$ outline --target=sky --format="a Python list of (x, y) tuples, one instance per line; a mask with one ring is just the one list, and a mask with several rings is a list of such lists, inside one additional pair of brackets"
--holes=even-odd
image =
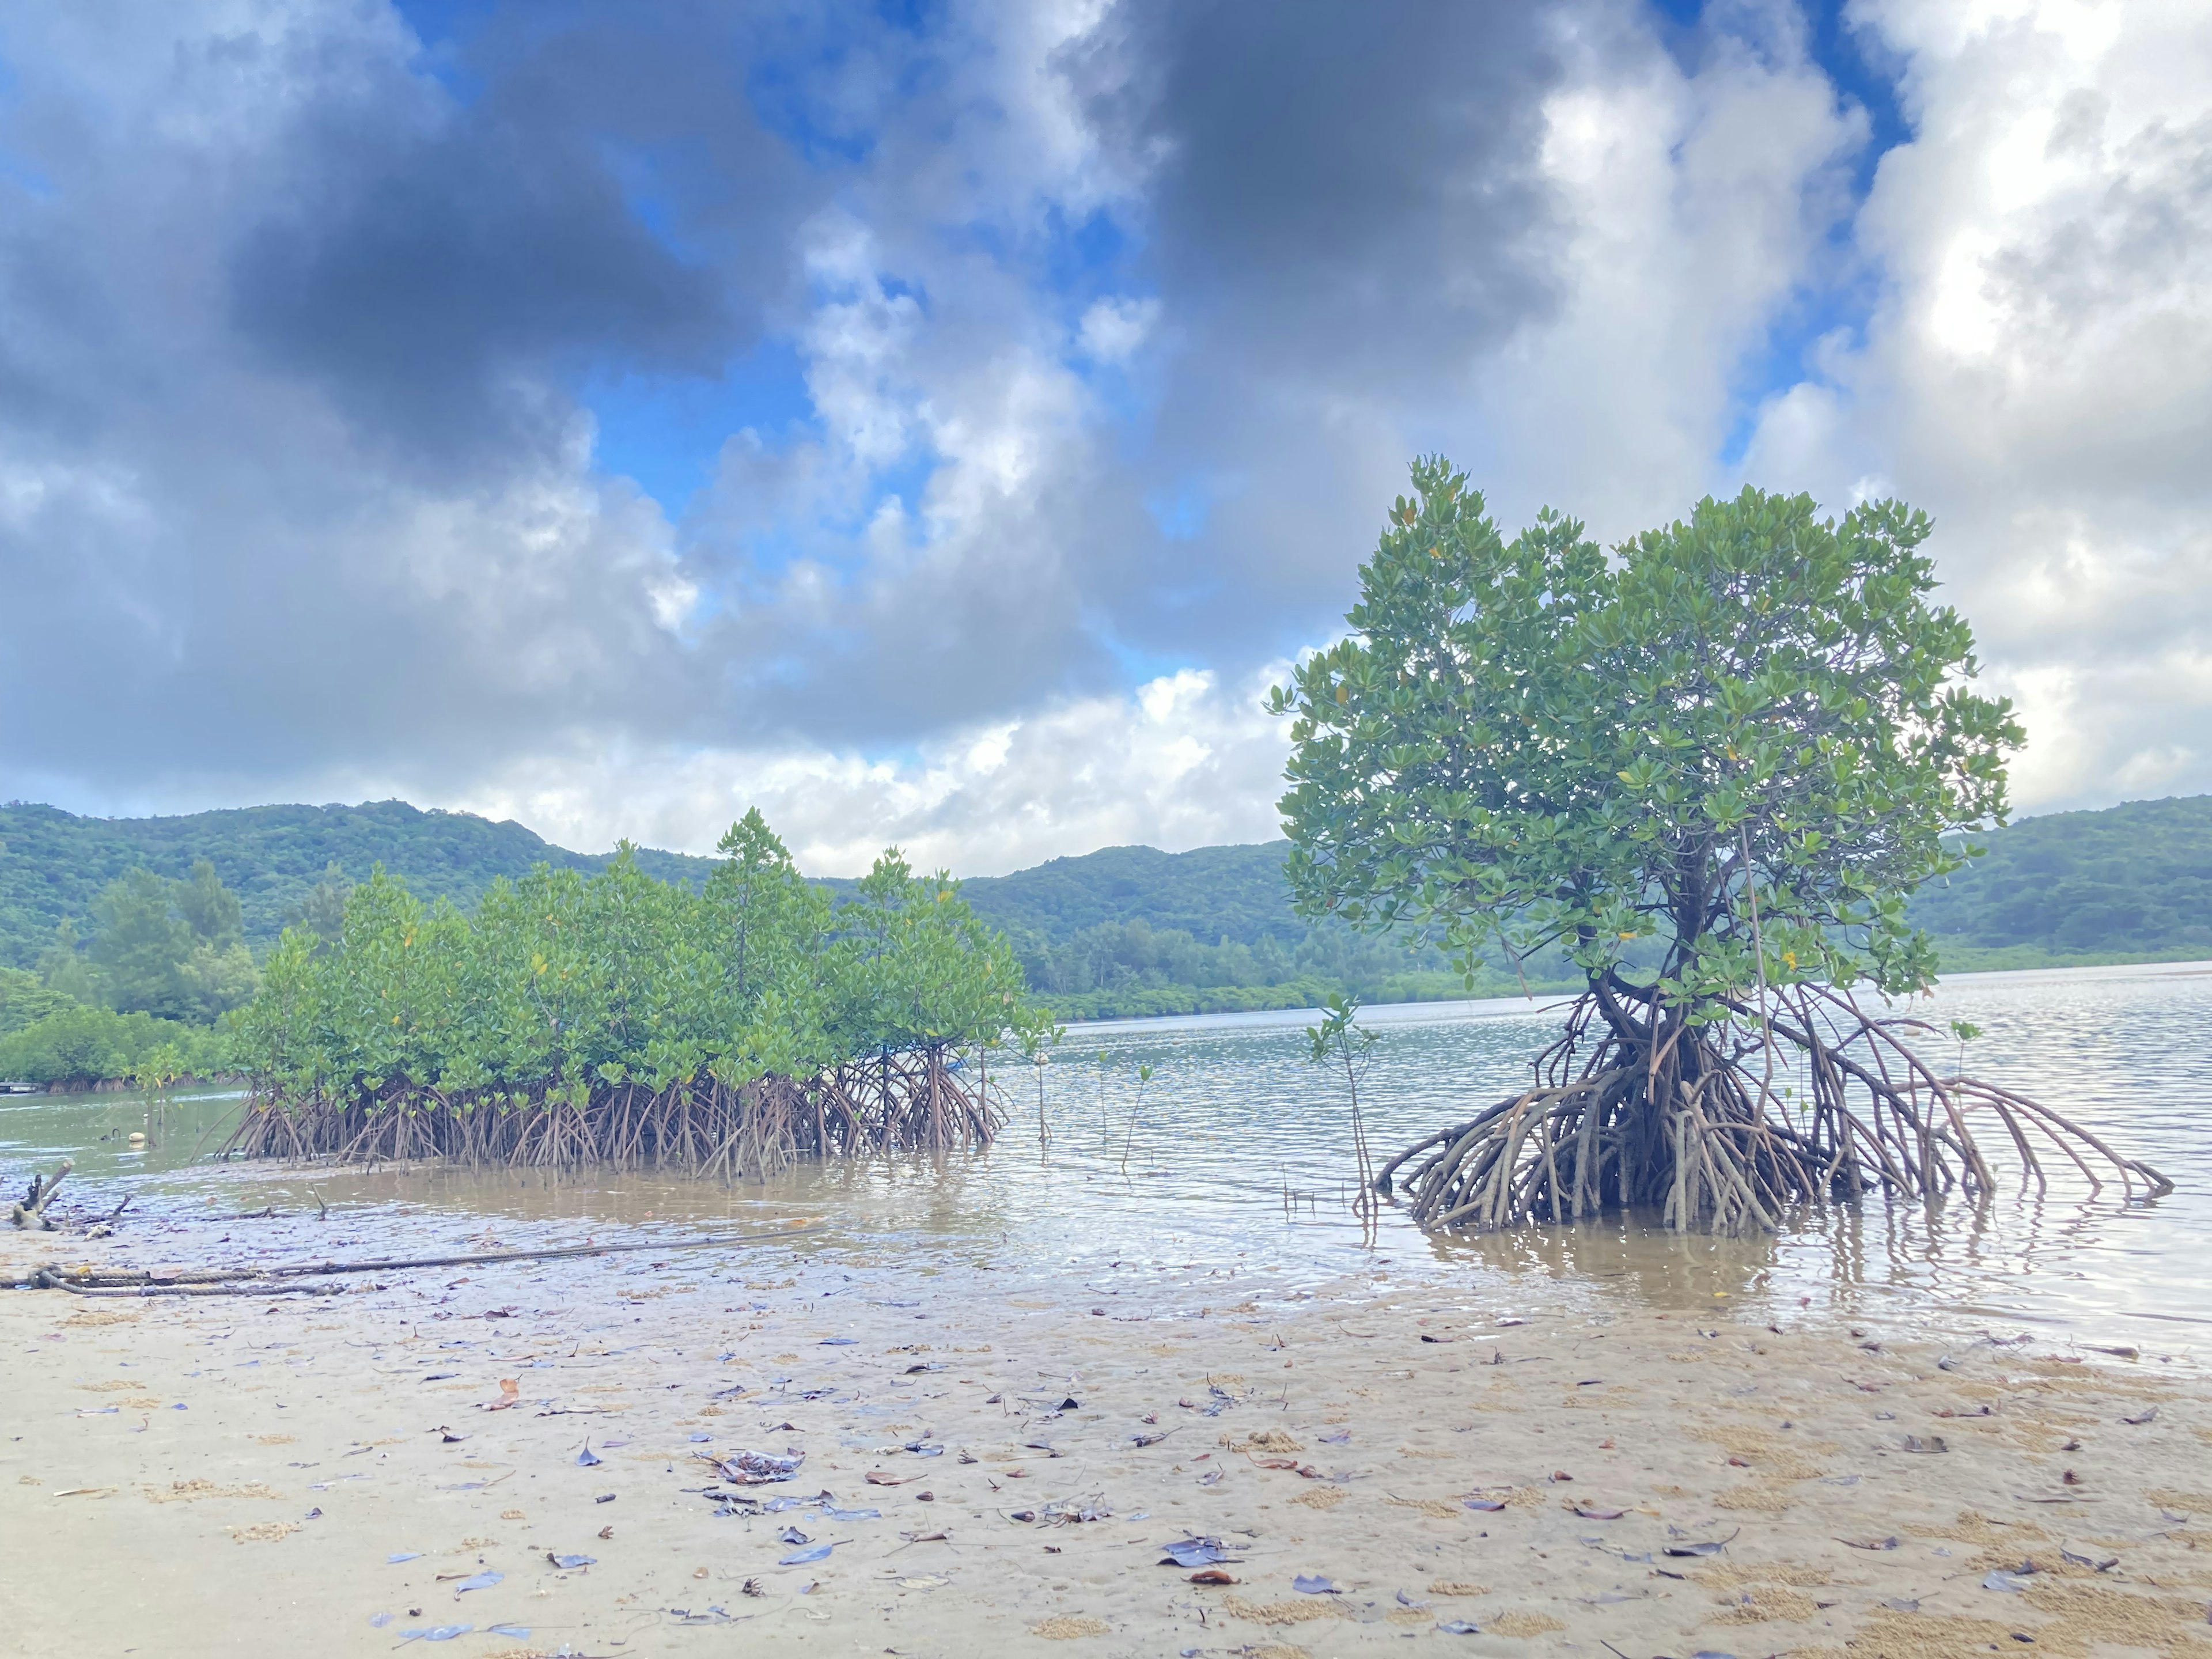
[(108, 815), (391, 797), (519, 820), (565, 846), (702, 849), (757, 804), (813, 873), (853, 873), (888, 843), (966, 875), (1134, 842), (1170, 848), (1273, 837), (1288, 732), (1261, 704), (1298, 655), (1333, 639), (1412, 456), (1441, 451), (1468, 471), (1508, 532), (1551, 503), (1616, 541), (1744, 484), (1810, 492), (1832, 511), (1894, 494), (1933, 514), (1942, 593), (1977, 629), (1985, 686), (2015, 698), (2029, 734), (2013, 793), (2025, 812), (2212, 791), (2212, 18), (2202, 0), (891, 0), (772, 4), (483, 0), (125, 0), (0, 10), (0, 795)]

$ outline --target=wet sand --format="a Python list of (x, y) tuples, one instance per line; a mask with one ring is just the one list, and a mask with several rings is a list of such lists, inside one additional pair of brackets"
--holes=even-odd
[[(1038, 1273), (952, 1273), (781, 1246), (762, 1250), (405, 1273), (319, 1297), (82, 1299), (57, 1291), (0, 1293), (8, 1425), (0, 1485), (7, 1652), (31, 1655), (360, 1653), (685, 1655), (730, 1652), (1340, 1655), (1403, 1645), (1473, 1653), (1767, 1654), (2212, 1653), (2212, 1385), (2185, 1361), (2087, 1353), (2050, 1340), (1735, 1322), (1724, 1310), (1534, 1313), (1516, 1323), (1365, 1278), (1285, 1295), (1256, 1275), (1195, 1277), (1109, 1297)], [(0, 1262), (149, 1261), (143, 1243), (9, 1235)], [(804, 1453), (793, 1480), (738, 1488), (700, 1457)], [(1166, 1543), (1218, 1539), (1224, 1584), (1162, 1562)]]

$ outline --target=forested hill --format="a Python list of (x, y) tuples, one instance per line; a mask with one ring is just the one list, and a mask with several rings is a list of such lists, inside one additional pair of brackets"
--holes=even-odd
[(1967, 949), (2038, 951), (2057, 954), (2166, 956), (2193, 953), (2212, 956), (2212, 795), (2125, 803), (2112, 808), (2025, 817), (1984, 839), (1989, 852), (1961, 874), (1922, 890), (1912, 904), (1913, 920), (1938, 937), (1947, 960), (1965, 960)]
[[(278, 805), (137, 819), (82, 818), (44, 805), (0, 805), (0, 965), (29, 966), (52, 941), (61, 919), (73, 916), (82, 928), (100, 891), (130, 868), (142, 867), (173, 879), (185, 878), (197, 859), (210, 860), (224, 884), (240, 896), (246, 937), (257, 950), (273, 943), (330, 864), (337, 863), (349, 879), (361, 880), (380, 862), (422, 898), (446, 897), (471, 906), (497, 876), (520, 877), (538, 862), (591, 871), (605, 865), (605, 856), (574, 854), (546, 842), (520, 823), (417, 808), (395, 800), (351, 805)], [(664, 880), (697, 879), (712, 861), (678, 854), (641, 853), (642, 866)]]
[[(2028, 817), (1980, 838), (1988, 851), (1960, 873), (1922, 890), (1911, 903), (1912, 920), (1936, 936), (1948, 960), (1996, 950), (2073, 956), (2212, 954), (2212, 795), (2126, 803), (2112, 808)], [(1307, 929), (1291, 910), (1280, 875), (1287, 841), (1168, 854), (1144, 847), (1112, 848), (963, 885), (975, 908), (1011, 933), (1032, 932), (1062, 940), (1088, 928), (1142, 921), (1154, 930), (1181, 929), (1206, 942), (1301, 939)]]
[(1143, 846), (1109, 848), (1084, 856), (1062, 858), (1004, 877), (969, 879), (962, 890), (976, 912), (1011, 933), (1026, 930), (1061, 939), (1096, 927), (1141, 921), (1154, 931), (1180, 930), (1211, 945), (1224, 939), (1249, 946), (1268, 938), (1287, 945), (1303, 938), (1308, 928), (1291, 911), (1281, 874), (1290, 843), (1280, 840), (1262, 844), (1218, 846), (1171, 854)]
[[(975, 910), (1011, 935), (1034, 987), (1067, 1012), (1166, 1012), (1185, 1006), (1267, 1006), (1341, 984), (1370, 997), (1446, 994), (1452, 986), (1435, 957), (1332, 929), (1310, 929), (1292, 913), (1280, 878), (1286, 842), (1164, 853), (1145, 847), (1113, 848), (963, 884)], [(33, 966), (66, 915), (82, 927), (101, 889), (135, 866), (179, 880), (204, 857), (240, 899), (248, 943), (265, 950), (333, 862), (355, 880), (380, 862), (420, 895), (471, 905), (497, 876), (518, 877), (538, 862), (591, 871), (606, 860), (553, 846), (520, 824), (386, 802), (352, 806), (274, 806), (137, 820), (83, 818), (38, 805), (0, 806), (0, 964)], [(1989, 855), (1915, 900), (1914, 918), (1936, 935), (1942, 960), (1954, 969), (2133, 957), (2212, 956), (2212, 797), (2193, 797), (2027, 818), (1988, 837)], [(640, 862), (663, 879), (696, 881), (711, 865), (706, 858), (647, 850)], [(1514, 989), (1510, 975), (1481, 989)]]

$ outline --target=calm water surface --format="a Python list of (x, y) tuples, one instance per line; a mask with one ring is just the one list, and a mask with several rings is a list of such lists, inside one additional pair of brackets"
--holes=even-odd
[[(78, 1205), (133, 1200), (122, 1231), (148, 1261), (448, 1250), (463, 1241), (505, 1246), (605, 1236), (610, 1224), (689, 1233), (818, 1216), (824, 1259), (992, 1274), (1103, 1297), (1202, 1301), (1210, 1281), (1253, 1276), (1285, 1291), (1358, 1273), (1430, 1305), (1717, 1308), (1779, 1318), (1808, 1310), (1865, 1321), (2065, 1334), (2193, 1353), (2212, 1339), (2212, 1152), (2197, 1116), (2202, 1082), (2189, 1061), (2212, 1017), (2212, 963), (1960, 977), (1923, 1010), (1982, 1026), (1968, 1067), (2045, 1101), (2166, 1172), (2178, 1190), (2158, 1203), (2126, 1206), (2054, 1168), (2048, 1197), (2002, 1199), (1990, 1207), (1884, 1203), (1807, 1212), (1778, 1236), (1742, 1241), (1671, 1237), (1634, 1219), (1469, 1239), (1431, 1240), (1387, 1210), (1370, 1244), (1347, 1209), (1352, 1130), (1340, 1087), (1304, 1061), (1304, 1013), (1218, 1016), (1073, 1027), (1049, 1066), (1009, 1068), (1010, 1129), (990, 1154), (970, 1159), (804, 1168), (769, 1183), (731, 1186), (637, 1174), (546, 1178), (435, 1169), (364, 1171), (216, 1164), (209, 1159), (235, 1097), (187, 1096), (161, 1109), (127, 1095), (0, 1100), (0, 1166), (13, 1183), (64, 1153), (77, 1158)], [(1382, 1037), (1363, 1091), (1377, 1157), (1517, 1086), (1558, 1026), (1555, 1006), (1517, 1000), (1377, 1007), (1364, 1017)], [(122, 1137), (150, 1128), (150, 1147), (134, 1153)], [(273, 1221), (235, 1218), (271, 1205)]]

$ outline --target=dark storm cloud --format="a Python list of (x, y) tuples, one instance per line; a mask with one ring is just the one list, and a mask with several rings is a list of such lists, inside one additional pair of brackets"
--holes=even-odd
[[(275, 367), (313, 376), (351, 416), (420, 454), (453, 462), (513, 441), (506, 428), (548, 414), (517, 383), (606, 363), (640, 372), (711, 375), (758, 334), (763, 307), (782, 284), (794, 217), (819, 195), (798, 158), (754, 120), (743, 90), (749, 41), (680, 9), (611, 21), (607, 13), (551, 32), (502, 24), (474, 41), (470, 68), (489, 83), (473, 102), (442, 105), (429, 120), (398, 125), (378, 105), (311, 111), (301, 123), (286, 198), (240, 237), (229, 264), (235, 324)], [(629, 195), (649, 173), (662, 226), (649, 228)]]
[(18, 14), (0, 40), (15, 88), (0, 118), (0, 775), (73, 781), (91, 799), (157, 799), (167, 779), (248, 780), (412, 765), (447, 781), (575, 720), (663, 726), (695, 693), (654, 608), (676, 577), (665, 525), (625, 488), (583, 477), (573, 382), (587, 371), (712, 374), (754, 338), (790, 281), (793, 228), (831, 186), (759, 125), (744, 88), (751, 46), (742, 27), (665, 8), (647, 17), (533, 11), (526, 27), (499, 21), (472, 40), (465, 99), (423, 75), (415, 44), (380, 6), (341, 3), (270, 13), (232, 31), (182, 5), (143, 8), (135, 17)]
[(1538, 174), (1543, 100), (1561, 77), (1553, 46), (1572, 8), (1453, 3), (1266, 8), (1175, 0), (1121, 0), (1086, 49), (1066, 59), (1099, 130), (1133, 167), (1150, 169), (1157, 280), (1186, 343), (1170, 371), (1158, 422), (1152, 490), (1194, 492), (1208, 513), (1199, 549), (1159, 541), (1127, 601), (1130, 627), (1188, 646), (1208, 639), (1279, 647), (1309, 638), (1341, 602), (1345, 579), (1367, 548), (1413, 446), (1449, 441), (1443, 410), (1463, 395), (1479, 355), (1549, 311), (1556, 288), (1553, 209)]
[[(1072, 279), (1076, 304), (1094, 289), (1158, 300), (1164, 339), (1141, 370), (1157, 396), (1139, 438), (1107, 430), (1056, 435), (1036, 483), (981, 506), (962, 537), (908, 564), (791, 603), (746, 608), (722, 633), (744, 708), (775, 729), (842, 742), (909, 737), (1055, 695), (1081, 695), (1119, 685), (1131, 657), (1234, 665), (1328, 633), (1414, 445), (1445, 436), (1436, 414), (1462, 395), (1479, 356), (1549, 308), (1554, 287), (1552, 207), (1537, 176), (1542, 101), (1560, 77), (1550, 46), (1561, 14), (1516, 6), (1271, 7), (1126, 0), (1051, 58), (1052, 76), (1126, 194), (1097, 211), (1117, 222), (1126, 253)], [(979, 153), (961, 115), (975, 88), (957, 76), (927, 82), (882, 132), (860, 208), (887, 269), (929, 295), (928, 325), (907, 364), (935, 402), (957, 407), (972, 366), (1004, 356), (1067, 250), (1022, 222), (990, 227), (1008, 255), (988, 264), (945, 253), (945, 227), (964, 206), (941, 183), (963, 161), (986, 175), (1009, 170), (1003, 154)], [(773, 496), (775, 465), (740, 453), (723, 488)], [(987, 125), (984, 145), (1012, 142)]]
[[(251, 12), (18, 13), (0, 32), (15, 89), (0, 126), (0, 779), (64, 780), (91, 802), (260, 793), (309, 775), (409, 775), (435, 793), (586, 730), (640, 744), (900, 744), (1127, 682), (1132, 661), (1243, 662), (1327, 628), (1406, 456), (1484, 351), (1548, 303), (1549, 219), (1534, 175), (1540, 101), (1556, 80), (1543, 19), (1524, 8), (1119, 6), (1087, 38), (1023, 61), (1035, 15), (955, 9), (910, 28), (833, 12), (711, 7), (503, 6), (433, 58), (373, 0)], [(580, 387), (595, 375), (705, 377), (767, 337), (801, 356), (821, 431), (774, 439), (763, 469), (723, 466), (721, 492), (683, 526), (586, 465)], [(1103, 423), (1070, 368), (1064, 254), (1039, 228), (1070, 211), (1120, 221), (1131, 253), (1098, 283), (1161, 302), (1160, 345), (1138, 368), (1145, 434)], [(905, 526), (878, 545), (868, 514), (882, 474), (909, 474)], [(843, 215), (874, 272), (821, 264), (822, 228)], [(793, 552), (717, 534), (714, 514), (772, 523)], [(877, 455), (861, 440), (873, 401), (913, 430)], [(1205, 522), (1171, 541), (1153, 508), (1184, 493)], [(1071, 125), (1095, 157), (1054, 173), (1043, 155)]]
[(1552, 289), (1548, 201), (1535, 175), (1542, 100), (1560, 76), (1553, 49), (1559, 11), (1522, 4), (1410, 3), (1376, 7), (1324, 5), (1256, 8), (1215, 0), (1121, 0), (1089, 46), (1066, 60), (1099, 132), (1133, 165), (1155, 168), (1152, 199), (1160, 279), (1166, 291), (1203, 321), (1212, 343), (1246, 354), (1265, 375), (1390, 390), (1499, 338), (1547, 307)]

